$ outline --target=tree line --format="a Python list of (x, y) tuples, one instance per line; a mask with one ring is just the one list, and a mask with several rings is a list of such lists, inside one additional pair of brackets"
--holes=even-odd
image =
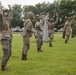
[[(34, 6), (32, 5), (24, 5), (22, 8), (22, 6), (18, 4), (14, 4), (12, 8), (13, 8), (12, 13), (13, 11), (13, 18), (11, 24), (12, 27), (14, 27), (18, 26), (22, 28), (23, 27), (23, 23), (24, 21), (27, 17), (27, 13), (30, 11), (32, 11), (37, 17), (37, 15), (41, 15), (45, 13), (49, 13), (50, 16), (48, 17), (51, 18), (49, 17), (55, 18), (56, 11), (59, 15), (59, 21), (57, 25), (56, 26), (57, 30), (58, 29), (63, 27), (63, 23), (65, 22), (67, 16), (71, 16), (76, 15), (76, 0), (57, 0), (59, 1), (55, 1), (52, 3), (47, 2), (49, 3), (42, 2), (44, 3), (39, 3)], [(34, 24), (33, 25), (34, 27)]]

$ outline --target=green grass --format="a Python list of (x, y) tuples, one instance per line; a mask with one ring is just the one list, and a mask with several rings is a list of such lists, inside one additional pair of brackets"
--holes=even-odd
[[(42, 50), (45, 52), (39, 53), (37, 52), (36, 48), (36, 44), (35, 40), (36, 41), (34, 37), (31, 38), (31, 42), (30, 49), (28, 52), (28, 59), (27, 61), (23, 61), (21, 60), (22, 48), (23, 43), (22, 40), (22, 36), (19, 34), (14, 34), (12, 46), (12, 55), (9, 61), (8, 60), (8, 64), (7, 66), (12, 70), (8, 72), (4, 72), (0, 71), (0, 75), (76, 75), (76, 37), (74, 38), (70, 38), (68, 44), (65, 44), (64, 42), (64, 38), (63, 40), (61, 34), (55, 34), (54, 40), (53, 42), (53, 46), (55, 47), (49, 48), (49, 44), (48, 43), (44, 43), (42, 47)], [(2, 51), (1, 46), (0, 44), (0, 65), (1, 63)], [(0, 66), (1, 68), (1, 64)]]

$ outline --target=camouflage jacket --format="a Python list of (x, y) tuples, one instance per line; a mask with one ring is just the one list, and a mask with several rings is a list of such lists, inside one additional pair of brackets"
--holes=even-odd
[(42, 31), (41, 22), (37, 22), (35, 25), (35, 32), (36, 30), (35, 35), (37, 37), (41, 37), (42, 35)]
[(32, 31), (32, 21), (29, 19), (27, 19), (24, 23), (24, 29), (22, 33), (22, 36), (31, 37), (33, 32)]

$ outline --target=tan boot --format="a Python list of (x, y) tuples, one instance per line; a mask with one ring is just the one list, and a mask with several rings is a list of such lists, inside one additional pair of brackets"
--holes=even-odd
[(22, 60), (27, 60), (27, 55), (22, 54)]

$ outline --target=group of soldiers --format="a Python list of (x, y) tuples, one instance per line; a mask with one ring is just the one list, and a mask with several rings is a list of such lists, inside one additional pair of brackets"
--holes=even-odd
[[(23, 39), (23, 45), (22, 52), (22, 56), (21, 60), (27, 60), (27, 57), (28, 51), (30, 47), (30, 37), (32, 37), (33, 32), (34, 34), (36, 39), (37, 49), (38, 52), (43, 52), (43, 50), (41, 50), (41, 48), (43, 44), (43, 30), (44, 22), (44, 18), (43, 16), (39, 16), (37, 19), (35, 18), (35, 14), (32, 12), (30, 12), (26, 15), (28, 15), (28, 19), (25, 20), (24, 25), (24, 29), (21, 35), (22, 35)], [(0, 36), (2, 46), (3, 54), (1, 66), (1, 70), (4, 71), (8, 71), (9, 69), (7, 67), (7, 63), (11, 55), (12, 47), (11, 42), (12, 44), (12, 37), (13, 39), (12, 33), (10, 28), (11, 22), (13, 16), (12, 15), (12, 10), (11, 5), (8, 5), (9, 9), (9, 10), (8, 12), (4, 10), (2, 10), (2, 6), (0, 1), (0, 26), (1, 38)], [(51, 17), (48, 22), (48, 19), (46, 19), (46, 25), (48, 25), (48, 36), (46, 37), (49, 37), (49, 47), (53, 47), (52, 43), (54, 36), (54, 28), (55, 26), (58, 22), (58, 14), (56, 14), (56, 18), (55, 22)], [(69, 39), (70, 35), (70, 31), (72, 24), (75, 24), (76, 26), (76, 18), (74, 19), (73, 19), (70, 17), (68, 17), (65, 23), (63, 30), (64, 33), (65, 31), (65, 37), (66, 35), (65, 40), (65, 42), (66, 44)], [(35, 32), (33, 29), (33, 20), (36, 20), (35, 26)]]
[[(41, 50), (41, 48), (43, 44), (43, 27), (42, 27), (44, 24), (44, 17), (40, 16), (36, 19), (35, 28), (35, 31), (34, 31), (33, 31), (32, 27), (33, 29), (32, 25), (32, 21), (33, 19), (34, 21), (35, 17), (34, 13), (30, 12), (28, 14), (28, 18), (24, 23), (24, 29), (22, 34), (23, 38), (23, 43), (22, 56), (22, 60), (27, 60), (27, 54), (30, 47), (30, 37), (32, 36), (33, 32), (35, 33), (36, 42), (37, 46), (37, 51), (39, 52), (43, 52), (43, 50)], [(55, 22), (54, 23), (52, 17), (49, 22), (48, 19), (46, 22), (48, 26), (49, 40), (50, 38), (49, 43), (49, 47), (52, 47), (52, 43), (54, 36), (54, 28), (58, 21), (58, 14), (56, 14), (57, 17)], [(48, 36), (47, 35), (47, 37), (48, 37)]]

